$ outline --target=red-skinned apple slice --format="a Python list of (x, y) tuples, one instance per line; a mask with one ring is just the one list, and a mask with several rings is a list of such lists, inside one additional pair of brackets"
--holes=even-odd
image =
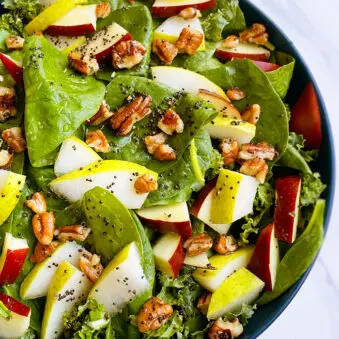
[(145, 222), (147, 226), (159, 232), (164, 233), (173, 232), (178, 234), (184, 238), (182, 239), (186, 239), (192, 236), (192, 229), (189, 214), (188, 208), (186, 202), (182, 202), (165, 206), (160, 206), (152, 207), (141, 209), (136, 211), (137, 214), (143, 222)]
[(168, 233), (161, 236), (159, 240), (156, 243), (153, 248), (153, 252), (157, 269), (166, 274), (174, 279), (179, 275), (182, 266), (184, 261), (185, 255), (182, 238), (178, 234), (174, 233)]
[(302, 134), (305, 138), (305, 144), (307, 148), (314, 149), (320, 149), (322, 139), (321, 118), (319, 105), (316, 93), (313, 85), (310, 81), (304, 89), (302, 93), (297, 102), (293, 108), (291, 114), (290, 126), (290, 130), (298, 134)]
[(253, 60), (254, 63), (265, 72), (270, 72), (279, 69), (281, 66), (277, 64), (272, 63), (263, 61), (259, 61)]
[(217, 43), (216, 47), (215, 56), (223, 60), (228, 60), (247, 58), (252, 60), (261, 61), (268, 61), (270, 56), (270, 51), (264, 48), (257, 45), (245, 43), (239, 43), (236, 47), (232, 48), (224, 48), (221, 42)]
[(255, 249), (250, 262), (248, 266), (248, 269), (265, 282), (265, 289), (268, 291), (272, 291), (274, 287), (279, 259), (279, 247), (278, 240), (275, 236), (274, 224), (272, 224), (265, 227), (261, 232), (257, 240)]
[(52, 36), (56, 36), (60, 35), (65, 36), (79, 36), (88, 34), (96, 31), (96, 19), (97, 21), (96, 12), (96, 5), (90, 5), (86, 6), (77, 6), (72, 9), (63, 17), (54, 23), (46, 29), (46, 33)]
[(279, 178), (275, 181), (276, 191), (276, 205), (274, 215), (275, 232), (276, 236), (279, 240), (284, 241), (288, 243), (293, 243), (296, 238), (297, 229), (299, 212), (299, 206), (301, 186), (301, 178), (297, 176), (288, 176)]
[(23, 77), (23, 68), (21, 64), (13, 59), (9, 56), (5, 54), (0, 52), (0, 59), (4, 65), (7, 71), (12, 77), (19, 86), (22, 87), (24, 86)]
[(212, 8), (216, 4), (216, 0), (181, 0), (177, 1), (165, 0), (156, 0), (152, 7), (152, 17), (167, 17), (174, 16), (180, 13), (180, 11), (186, 8), (191, 7), (198, 9), (202, 11)]
[(26, 240), (18, 238), (13, 237), (10, 233), (6, 233), (1, 257), (0, 258), (0, 285), (9, 284), (14, 283), (21, 271), (25, 260), (29, 250), (29, 247)]

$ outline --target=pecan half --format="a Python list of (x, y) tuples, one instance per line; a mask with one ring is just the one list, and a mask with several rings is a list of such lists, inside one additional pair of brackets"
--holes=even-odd
[(33, 231), (38, 241), (43, 245), (48, 245), (52, 242), (54, 233), (55, 225), (55, 220), (54, 213), (52, 212), (45, 212), (41, 213), (35, 214), (32, 220)]
[(208, 333), (208, 335), (209, 339), (230, 339), (239, 337), (243, 332), (243, 327), (238, 318), (235, 318), (231, 321), (223, 321), (221, 318), (216, 321), (215, 321), (213, 325), (210, 329)]
[(0, 105), (0, 122), (4, 122), (8, 119), (12, 117), (16, 116), (17, 112), (16, 108), (13, 106), (9, 106), (1, 104)]
[(28, 200), (25, 201), (25, 205), (33, 211), (33, 212), (38, 213), (42, 213), (47, 211), (47, 206), (43, 193), (39, 192), (37, 192), (33, 194), (32, 199)]
[(146, 146), (149, 153), (152, 154), (156, 151), (159, 146), (164, 144), (167, 138), (167, 136), (165, 133), (161, 132), (152, 136), (146, 136), (144, 140), (144, 142)]
[(152, 44), (152, 52), (156, 54), (164, 65), (170, 65), (178, 53), (178, 48), (173, 44), (165, 40), (155, 39)]
[(96, 73), (99, 69), (99, 65), (96, 59), (97, 58), (92, 57), (89, 55), (83, 55), (79, 52), (77, 51), (73, 51), (68, 55), (68, 59), (73, 69), (85, 75), (92, 75)]
[(225, 48), (229, 49), (237, 47), (239, 43), (239, 38), (235, 35), (230, 35), (222, 41), (222, 46)]
[(31, 263), (39, 263), (43, 261), (47, 258), (50, 257), (55, 250), (58, 246), (59, 245), (58, 241), (53, 241), (48, 245), (44, 245), (39, 242), (36, 245), (34, 251), (35, 252), (31, 255), (30, 260)]
[(100, 256), (91, 253), (87, 251), (83, 251), (81, 256), (79, 265), (82, 272), (87, 276), (90, 281), (95, 282), (97, 281), (99, 277), (103, 270), (103, 267), (100, 261)]
[(199, 48), (203, 41), (204, 37), (203, 33), (193, 28), (189, 27), (185, 27), (181, 32), (179, 37), (175, 45), (179, 50), (181, 53), (185, 53), (189, 55), (194, 55), (198, 48)]
[(220, 235), (213, 245), (213, 249), (218, 253), (221, 254), (225, 254), (233, 252), (237, 250), (238, 249), (238, 245), (236, 239), (231, 235), (226, 236), (222, 235)]
[(24, 152), (26, 148), (26, 142), (24, 138), (22, 133), (22, 129), (18, 127), (12, 127), (14, 128), (7, 129), (3, 131), (2, 136), (3, 140), (8, 144), (8, 147), (16, 153)]
[(257, 158), (268, 160), (272, 161), (275, 157), (277, 153), (273, 146), (270, 145), (266, 142), (261, 142), (257, 144), (243, 144), (238, 155), (238, 158), (244, 160), (249, 160)]
[(202, 16), (200, 10), (193, 7), (188, 7), (184, 9), (180, 11), (181, 12), (177, 15), (185, 19), (189, 19), (200, 18)]
[(266, 27), (262, 24), (254, 23), (254, 24), (244, 31), (239, 34), (240, 40), (241, 42), (252, 43), (259, 45), (265, 45), (268, 41), (268, 34), (266, 31)]
[(155, 297), (150, 297), (152, 298), (148, 299), (139, 312), (137, 319), (138, 330), (142, 333), (155, 330), (159, 328), (165, 324), (173, 313), (173, 309), (171, 305), (167, 304), (159, 298)]
[(6, 45), (7, 48), (11, 50), (17, 50), (22, 49), (24, 45), (25, 39), (19, 36), (12, 34), (10, 34), (6, 39), (5, 41)]
[(212, 238), (205, 233), (201, 233), (193, 236), (186, 240), (184, 244), (184, 248), (186, 249), (186, 255), (189, 257), (196, 256), (203, 253), (207, 252), (213, 246), (213, 242)]
[(261, 113), (261, 109), (260, 105), (256, 104), (253, 104), (246, 108), (241, 114), (243, 120), (254, 125), (256, 125), (259, 120)]
[(0, 104), (4, 104), (9, 106), (12, 105), (16, 97), (16, 93), (14, 89), (15, 88), (11, 88), (0, 86)]
[(80, 225), (71, 225), (69, 226), (64, 226), (59, 228), (55, 231), (55, 235), (59, 238), (57, 239), (64, 242), (67, 241), (85, 241), (91, 231), (91, 229)]
[(227, 95), (230, 100), (234, 101), (238, 101), (244, 99), (246, 96), (245, 92), (236, 87), (227, 90)]
[(240, 173), (251, 176), (256, 177), (256, 178), (260, 183), (264, 183), (267, 175), (268, 173), (268, 167), (266, 163), (263, 159), (258, 158), (254, 158), (256, 159), (247, 160), (243, 163), (240, 169)]
[(169, 135), (173, 135), (171, 134), (176, 133), (178, 134), (183, 132), (184, 128), (184, 124), (182, 120), (178, 114), (172, 109), (168, 109), (165, 113), (164, 115), (158, 123), (158, 127), (165, 133)]
[(112, 53), (113, 61), (112, 63), (114, 68), (121, 69), (125, 68), (130, 69), (141, 62), (146, 52), (145, 46), (141, 43), (137, 41), (133, 40), (126, 41), (122, 41), (114, 46)]
[(150, 174), (145, 174), (137, 178), (134, 184), (134, 187), (138, 195), (139, 194), (143, 194), (151, 192), (157, 189), (158, 187), (158, 185), (156, 179)]
[(197, 304), (197, 308), (205, 315), (207, 315), (209, 304), (210, 306), (210, 303), (212, 295), (211, 293), (208, 293), (200, 297)]
[(13, 153), (7, 150), (0, 150), (0, 169), (5, 169), (10, 167), (13, 161), (14, 157)]
[(86, 125), (95, 126), (97, 126), (103, 123), (107, 120), (113, 116), (113, 112), (110, 111), (110, 108), (108, 104), (104, 103), (102, 103), (97, 113), (85, 122)]
[(111, 7), (109, 2), (102, 2), (96, 6), (96, 14), (97, 18), (103, 18), (107, 17), (110, 13), (111, 11)]
[(88, 131), (86, 139), (86, 144), (92, 148), (97, 152), (104, 153), (110, 152), (110, 148), (107, 139), (101, 130), (97, 130), (95, 131)]
[(175, 160), (176, 158), (176, 153), (172, 147), (166, 144), (163, 144), (159, 146), (153, 154), (154, 158), (160, 161), (168, 161)]
[(221, 151), (224, 159), (224, 164), (228, 166), (233, 166), (238, 156), (239, 150), (239, 146), (237, 140), (233, 138), (226, 138), (221, 141), (220, 146)]

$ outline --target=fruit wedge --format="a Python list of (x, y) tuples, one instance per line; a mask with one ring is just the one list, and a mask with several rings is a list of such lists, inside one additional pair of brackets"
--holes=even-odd
[(77, 48), (82, 45), (86, 43), (86, 37), (84, 36), (68, 37), (70, 36), (53, 36), (45, 34), (44, 37), (56, 48), (64, 53), (67, 57), (69, 53)]
[(184, 261), (184, 265), (186, 265), (198, 268), (203, 268), (207, 269), (212, 268), (212, 265), (211, 265), (208, 257), (206, 252), (199, 255), (193, 256), (190, 257), (186, 255)]
[(7, 71), (18, 85), (21, 87), (25, 86), (24, 85), (23, 76), (23, 69), (22, 62), (17, 61), (10, 57), (10, 56), (0, 52), (0, 59)]

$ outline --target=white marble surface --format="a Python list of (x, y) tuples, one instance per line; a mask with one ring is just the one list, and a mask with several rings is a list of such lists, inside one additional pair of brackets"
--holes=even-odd
[[(250, 0), (258, 6), (282, 28), (295, 44), (304, 57), (319, 85), (325, 100), (330, 116), (337, 150), (339, 150), (339, 135), (338, 131), (339, 125), (339, 88), (338, 84), (339, 76), (338, 58), (339, 52), (339, 23), (338, 16), (339, 4), (338, 0)], [(338, 327), (339, 321), (339, 257), (338, 253), (339, 243), (339, 199), (336, 200), (333, 211), (331, 225), (319, 257), (310, 275), (299, 293), (286, 310), (260, 338), (265, 339), (298, 339), (302, 338), (315, 339), (339, 339), (339, 333)], [(339, 153), (337, 159), (337, 168), (338, 164)]]

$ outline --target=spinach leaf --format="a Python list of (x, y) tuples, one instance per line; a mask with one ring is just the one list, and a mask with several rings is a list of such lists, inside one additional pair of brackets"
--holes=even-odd
[(79, 224), (83, 222), (85, 218), (84, 215), (82, 208), (82, 204), (81, 201), (78, 201), (62, 210), (55, 211), (55, 215), (56, 223), (55, 222), (56, 227), (61, 227), (66, 225), (70, 225)]
[(261, 296), (257, 302), (260, 305), (266, 304), (277, 298), (292, 286), (304, 274), (315, 258), (323, 242), (323, 225), (325, 209), (325, 200), (318, 200), (315, 206), (312, 217), (308, 225), (302, 234), (291, 247), (282, 259), (278, 267), (276, 282), (275, 286), (272, 292), (266, 292)]
[(57, 147), (68, 137), (74, 134), (84, 121), (94, 115), (98, 110), (104, 98), (105, 88), (102, 83), (90, 77), (84, 77), (76, 74), (68, 68), (67, 57), (55, 48), (44, 38), (35, 36), (27, 37), (24, 49), (24, 78), (26, 95), (25, 118), (25, 126), (28, 152), (32, 166), (39, 167), (53, 164)]

